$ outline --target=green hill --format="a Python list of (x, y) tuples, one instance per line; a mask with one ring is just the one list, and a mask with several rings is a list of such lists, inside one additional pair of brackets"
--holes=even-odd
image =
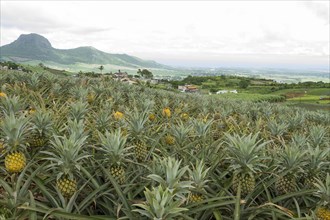
[(7, 45), (0, 47), (0, 60), (19, 62), (29, 62), (33, 61), (52, 62), (59, 64), (69, 65), (77, 63), (96, 64), (101, 64), (103, 65), (108, 64), (127, 67), (136, 68), (142, 67), (149, 68), (171, 69), (170, 67), (157, 63), (154, 61), (143, 60), (139, 58), (125, 54), (113, 54), (104, 52), (92, 47), (80, 47), (72, 49), (59, 49), (53, 48), (50, 42), (43, 36), (36, 34), (21, 34), (17, 40)]

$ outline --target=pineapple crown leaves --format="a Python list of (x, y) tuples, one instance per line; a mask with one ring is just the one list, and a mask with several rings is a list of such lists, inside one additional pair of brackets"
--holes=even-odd
[(188, 126), (184, 124), (181, 121), (177, 124), (179, 125), (173, 125), (175, 126), (171, 127), (171, 132), (175, 138), (177, 142), (181, 145), (186, 141), (189, 134), (192, 129), (192, 125), (188, 125)]
[(24, 109), (23, 107), (24, 103), (23, 102), (20, 98), (19, 96), (11, 96), (13, 97), (9, 97), (1, 98), (0, 101), (0, 109), (5, 115), (16, 114), (23, 109)]
[(20, 117), (16, 117), (13, 112), (9, 115), (5, 115), (5, 116), (1, 125), (2, 134), (5, 142), (11, 149), (9, 150), (16, 150), (18, 146), (19, 147), (25, 147), (25, 141), (29, 132), (31, 129), (28, 118), (27, 118), (22, 115)]
[(88, 110), (88, 106), (87, 102), (80, 101), (76, 101), (70, 105), (70, 109), (69, 114), (70, 118), (74, 119), (78, 121), (83, 120)]
[(289, 126), (287, 123), (283, 122), (279, 123), (275, 120), (270, 120), (268, 123), (268, 127), (272, 135), (276, 136), (281, 135), (283, 135), (287, 130)]
[(284, 151), (280, 152), (277, 158), (278, 162), (277, 163), (277, 169), (280, 171), (287, 171), (293, 174), (297, 174), (298, 171), (302, 171), (302, 168), (305, 166), (306, 162), (304, 159), (305, 154), (306, 156), (307, 151), (300, 148), (299, 146), (295, 145), (284, 145)]
[(213, 122), (212, 118), (211, 120), (204, 121), (198, 120), (194, 120), (193, 123), (195, 130), (197, 134), (197, 136), (201, 137), (205, 137), (210, 129), (211, 125)]
[(136, 136), (140, 135), (145, 132), (146, 128), (146, 126), (145, 125), (149, 118), (149, 115), (147, 111), (145, 110), (141, 112), (140, 112), (136, 109), (135, 108), (133, 112), (128, 114), (129, 118), (128, 117), (128, 122), (130, 131), (132, 134), (132, 136)]
[(39, 134), (46, 134), (51, 132), (52, 128), (52, 118), (49, 112), (41, 111), (36, 111), (33, 115), (31, 119), (32, 126), (33, 130), (38, 131)]
[(109, 133), (107, 130), (103, 136), (103, 134), (99, 132), (100, 145), (97, 149), (105, 153), (106, 159), (110, 159), (112, 163), (120, 163), (126, 157), (130, 155), (129, 151), (130, 151), (132, 147), (126, 147), (126, 143), (127, 139), (123, 136), (122, 136), (120, 128), (113, 133)]
[(84, 120), (79, 120), (78, 122), (75, 118), (75, 120), (72, 120), (68, 119), (67, 125), (66, 129), (69, 135), (74, 137), (75, 139), (79, 139), (84, 137), (88, 135), (87, 134), (85, 130), (85, 124)]
[(193, 165), (192, 163), (192, 169), (189, 169), (189, 171), (190, 177), (193, 183), (193, 186), (197, 189), (203, 189), (207, 182), (209, 182), (210, 181), (206, 179), (209, 171), (210, 169), (210, 167), (205, 169), (205, 165), (203, 160), (199, 161), (196, 161), (196, 165)]
[(329, 148), (325, 149), (320, 149), (320, 147), (319, 146), (313, 147), (309, 144), (308, 145), (308, 156), (305, 161), (307, 170), (309, 170), (310, 173), (316, 174), (327, 167), (329, 168), (330, 163), (327, 159), (327, 157), (329, 157), (330, 150)]
[(164, 164), (162, 164), (165, 168), (165, 173), (162, 178), (160, 175), (154, 174), (148, 175), (148, 179), (149, 178), (159, 183), (164, 187), (168, 187), (171, 193), (173, 193), (181, 197), (182, 193), (187, 193), (189, 192), (188, 188), (193, 188), (192, 183), (194, 182), (190, 181), (181, 181), (181, 179), (185, 173), (189, 170), (189, 167), (187, 166), (180, 168), (181, 162), (182, 161), (179, 161), (174, 158), (169, 157), (160, 162)]
[(328, 172), (325, 181), (326, 182), (321, 181), (320, 179), (316, 179), (316, 183), (313, 184), (316, 186), (317, 190), (314, 194), (316, 196), (320, 198), (320, 205), (329, 207), (330, 209), (330, 175)]
[(236, 134), (232, 135), (227, 133), (225, 133), (227, 140), (226, 142), (228, 146), (227, 148), (228, 156), (229, 161), (231, 164), (230, 168), (236, 172), (247, 172), (247, 173), (259, 171), (261, 167), (265, 167), (267, 166), (259, 162), (262, 160), (268, 159), (265, 155), (264, 157), (262, 150), (269, 142), (260, 142), (263, 140), (257, 140), (259, 132), (252, 136), (252, 134), (240, 136)]
[(69, 137), (65, 136), (53, 136), (53, 140), (50, 141), (51, 145), (51, 151), (43, 151), (41, 152), (51, 157), (44, 158), (56, 164), (57, 168), (61, 171), (61, 175), (58, 176), (58, 180), (62, 174), (72, 176), (75, 171), (80, 170), (81, 164), (83, 160), (91, 156), (86, 152), (81, 149), (85, 146), (86, 142), (87, 136), (79, 137), (78, 139), (76, 135), (72, 134)]
[(164, 188), (160, 185), (154, 189), (154, 187), (150, 190), (146, 188), (144, 192), (147, 201), (143, 204), (135, 204), (133, 205), (142, 209), (134, 209), (133, 211), (140, 213), (142, 215), (146, 216), (150, 219), (158, 220), (169, 219), (167, 220), (175, 219), (181, 212), (189, 210), (185, 208), (180, 208), (181, 202), (174, 200), (174, 196), (168, 188), (162, 189)]

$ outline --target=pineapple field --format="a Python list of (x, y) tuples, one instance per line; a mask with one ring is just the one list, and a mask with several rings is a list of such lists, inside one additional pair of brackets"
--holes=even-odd
[(246, 102), (196, 94), (186, 94), (148, 88), (141, 85), (130, 85), (115, 81), (110, 76), (97, 78), (64, 76), (47, 73), (27, 73), (16, 71), (2, 71), (0, 78), (0, 219), (80, 219), (103, 220), (107, 219), (154, 220), (264, 220), (309, 219), (330, 220), (330, 113), (325, 111), (313, 111), (264, 102)]

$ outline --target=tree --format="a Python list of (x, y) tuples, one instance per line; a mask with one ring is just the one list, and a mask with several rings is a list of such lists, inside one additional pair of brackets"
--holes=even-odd
[(150, 79), (154, 78), (153, 77), (153, 76), (152, 72), (146, 69), (143, 69), (141, 72), (141, 69), (138, 69), (137, 73), (142, 77)]
[(241, 81), (240, 79), (239, 86), (240, 88), (245, 89), (249, 86), (250, 82), (249, 80), (243, 79)]
[(104, 66), (102, 65), (98, 68), (101, 72), (101, 75), (104, 68)]

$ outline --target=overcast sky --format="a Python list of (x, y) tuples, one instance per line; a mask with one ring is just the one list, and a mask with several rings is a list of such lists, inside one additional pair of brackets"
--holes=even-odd
[(91, 46), (109, 53), (125, 53), (145, 59), (151, 59), (166, 64), (180, 66), (208, 66), (213, 67), (234, 66), (318, 68), (329, 69), (329, 31), (329, 1), (179, 1), (42, 1), (7, 1), (1, 0), (1, 37), (0, 46), (10, 43), (18, 38), (20, 34), (37, 33), (42, 35), (49, 39), (53, 47), (61, 49), (73, 48), (81, 46)]

